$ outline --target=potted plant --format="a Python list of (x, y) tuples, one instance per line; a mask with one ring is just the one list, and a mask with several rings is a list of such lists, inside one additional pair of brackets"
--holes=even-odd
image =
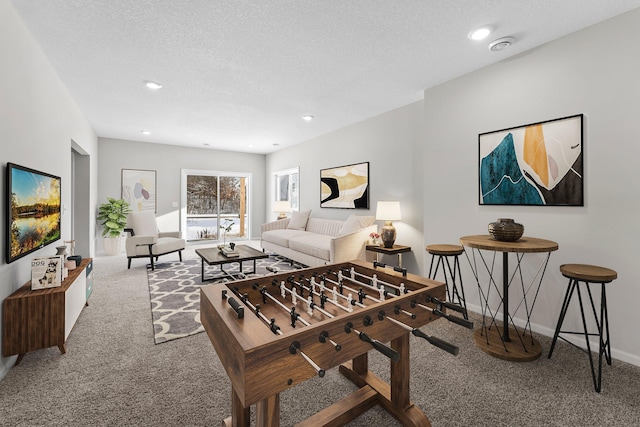
[(218, 227), (222, 230), (223, 230), (223, 243), (220, 249), (224, 249), (227, 245), (226, 244), (226, 235), (232, 228), (234, 224), (233, 220), (227, 219), (225, 219), (223, 223)]
[(125, 238), (123, 234), (126, 224), (127, 216), (131, 211), (129, 203), (122, 199), (116, 199), (108, 197), (108, 203), (100, 204), (97, 219), (102, 222), (103, 230), (102, 234), (103, 238), (103, 249), (107, 255), (117, 255), (123, 251), (125, 242)]

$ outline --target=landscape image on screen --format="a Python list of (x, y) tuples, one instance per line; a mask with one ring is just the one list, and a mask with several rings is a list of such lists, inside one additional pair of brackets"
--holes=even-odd
[(61, 185), (60, 178), (17, 165), (7, 164), (8, 200), (8, 233), (7, 262), (11, 262), (25, 255), (60, 239), (61, 235), (61, 218), (60, 214), (61, 196)]

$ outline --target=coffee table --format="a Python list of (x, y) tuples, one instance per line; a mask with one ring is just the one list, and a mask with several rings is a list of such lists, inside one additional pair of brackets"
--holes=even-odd
[[(217, 247), (196, 249), (196, 253), (201, 259), (201, 278), (202, 282), (209, 281), (225, 277), (235, 280), (239, 277), (256, 272), (256, 260), (261, 259), (268, 258), (269, 255), (261, 251), (245, 245), (235, 245), (235, 249), (239, 254), (239, 256), (231, 257), (224, 256)], [(209, 265), (219, 265), (222, 275), (205, 278), (205, 263)], [(224, 270), (223, 265), (232, 263), (239, 263), (239, 273), (233, 274)], [(243, 272), (243, 261), (253, 261), (253, 271)]]

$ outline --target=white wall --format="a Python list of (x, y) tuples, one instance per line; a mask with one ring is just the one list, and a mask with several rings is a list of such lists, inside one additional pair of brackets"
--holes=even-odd
[[(121, 198), (121, 169), (156, 170), (157, 188), (157, 214), (159, 226), (162, 231), (180, 230), (179, 208), (172, 207), (172, 202), (180, 203), (181, 169), (188, 169), (237, 172), (250, 172), (252, 176), (250, 202), (252, 207), (251, 238), (259, 238), (260, 226), (264, 221), (265, 187), (264, 179), (265, 173), (265, 156), (260, 154), (250, 154), (235, 152), (185, 147), (115, 139), (100, 138), (98, 146), (99, 159), (98, 198), (99, 204), (106, 202), (107, 197)], [(98, 252), (102, 253), (99, 237), (96, 241)], [(99, 224), (96, 231), (98, 238), (102, 231)]]
[[(457, 242), (462, 235), (487, 234), (487, 224), (501, 217), (513, 218), (525, 225), (525, 235), (553, 240), (559, 243), (559, 250), (553, 253), (533, 316), (534, 329), (552, 336), (568, 281), (558, 271), (562, 263), (585, 263), (605, 266), (618, 271), (618, 279), (608, 286), (608, 299), (611, 340), (614, 356), (640, 366), (640, 341), (637, 330), (640, 323), (638, 273), (637, 264), (640, 254), (638, 243), (640, 201), (637, 168), (640, 152), (638, 119), (640, 115), (640, 58), (638, 47), (640, 36), (640, 8), (502, 62), (425, 91), (424, 99), (425, 145), (422, 154), (424, 161), (424, 216), (425, 242)], [(478, 134), (486, 132), (580, 113), (584, 114), (584, 157), (585, 207), (478, 206)], [(479, 304), (477, 287), (465, 259), (463, 263), (467, 298), (474, 304)], [(565, 326), (578, 328), (579, 312), (575, 310), (568, 315)], [(541, 257), (533, 255), (526, 264), (529, 270)]]
[[(40, 49), (31, 37), (13, 7), (8, 0), (0, 0), (0, 55), (3, 64), (0, 68), (0, 141), (2, 169), (0, 184), (4, 194), (5, 182), (5, 166), (8, 161), (62, 177), (62, 187), (62, 240), (69, 240), (71, 235), (71, 147), (73, 141), (87, 153), (91, 160), (90, 186), (94, 195), (97, 187), (97, 159), (97, 138), (86, 120)], [(36, 256), (56, 254), (55, 243), (10, 264), (5, 263), (6, 255), (5, 251), (6, 227), (5, 221), (6, 203), (4, 195), (1, 200), (2, 224), (0, 230), (0, 238), (2, 242), (0, 266), (0, 301), (4, 299), (23, 284), (30, 280), (30, 260)], [(15, 357), (0, 358), (0, 379), (15, 362)], [(95, 204), (95, 199), (85, 202)], [(95, 232), (91, 228), (89, 236)]]
[[(313, 139), (267, 156), (267, 192), (266, 217), (273, 221), (277, 215), (270, 208), (274, 196), (274, 183), (272, 177), (273, 172), (300, 166), (300, 210), (312, 210), (311, 216), (326, 218), (345, 219), (351, 214), (364, 215), (375, 215), (377, 200), (397, 200), (401, 202), (402, 221), (394, 222), (397, 232), (396, 243), (413, 247), (412, 253), (403, 255), (403, 265), (412, 271), (419, 271), (423, 262), (421, 205), (419, 176), (421, 168), (420, 162), (416, 162), (412, 154), (414, 145), (420, 144), (422, 130), (422, 102), (417, 102)], [(357, 163), (370, 161), (370, 210), (320, 208), (320, 169)], [(381, 261), (396, 264), (395, 259), (384, 259)], [(384, 224), (378, 220), (379, 228)]]

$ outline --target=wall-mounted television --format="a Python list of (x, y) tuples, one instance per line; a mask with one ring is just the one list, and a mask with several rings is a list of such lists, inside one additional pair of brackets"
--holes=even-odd
[(7, 163), (6, 172), (6, 205), (7, 209), (6, 252), (6, 262), (10, 263), (60, 239), (61, 235), (61, 178), (53, 175), (11, 163)]

